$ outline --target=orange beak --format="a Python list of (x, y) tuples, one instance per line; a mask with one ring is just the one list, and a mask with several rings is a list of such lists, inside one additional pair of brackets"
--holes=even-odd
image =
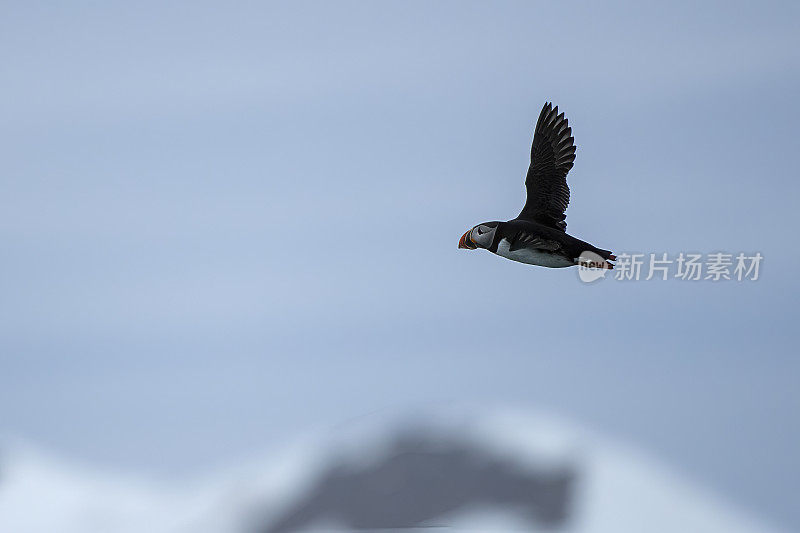
[(462, 235), (459, 241), (458, 249), (475, 249), (477, 248), (472, 241), (469, 235), (470, 235), (471, 229)]

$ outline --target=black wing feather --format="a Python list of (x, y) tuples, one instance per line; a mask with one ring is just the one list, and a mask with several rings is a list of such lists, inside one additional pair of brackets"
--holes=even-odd
[(554, 240), (546, 239), (524, 231), (520, 231), (509, 239), (509, 251), (513, 251), (524, 248), (532, 248), (549, 251), (555, 251), (561, 248), (561, 244)]
[(576, 148), (568, 122), (563, 113), (559, 114), (557, 105), (554, 109), (549, 102), (544, 105), (537, 122), (531, 149), (531, 161), (526, 178), (527, 201), (518, 218), (538, 222), (562, 231), (566, 229), (565, 212), (569, 203), (570, 191), (566, 181), (566, 175), (574, 164)]

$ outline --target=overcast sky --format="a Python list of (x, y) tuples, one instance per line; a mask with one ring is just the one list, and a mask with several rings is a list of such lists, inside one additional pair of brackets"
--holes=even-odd
[[(290, 3), (4, 2), (0, 10), (0, 431), (103, 465), (172, 474), (199, 471), (253, 454), (293, 432), (384, 409), (457, 402), (522, 404), (558, 413), (644, 448), (741, 507), (779, 525), (800, 529), (800, 409), (797, 315), (797, 170), (800, 75), (800, 7), (796, 3), (574, 4), (563, 7), (529, 2), (294, 2)], [(765, 258), (756, 282), (580, 282), (575, 269), (543, 269), (457, 248), (458, 236), (478, 222), (514, 218), (522, 206), (532, 127), (546, 99), (565, 110), (578, 145), (567, 231), (614, 252), (760, 252)]]

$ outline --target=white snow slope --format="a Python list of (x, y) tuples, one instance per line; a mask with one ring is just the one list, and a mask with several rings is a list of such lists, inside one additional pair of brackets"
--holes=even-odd
[[(25, 445), (15, 444), (0, 448), (0, 531), (19, 533), (171, 533), (188, 532), (239, 533), (253, 530), (254, 523), (263, 526), (290, 501), (304, 491), (333, 456), (364, 463), (377, 458), (399, 425), (383, 420), (376, 424), (305, 439), (288, 448), (287, 452), (179, 484), (127, 475), (115, 475), (103, 470), (76, 466)], [(467, 413), (426, 416), (426, 430), (468, 441), (524, 465), (567, 463), (577, 465), (579, 475), (573, 520), (562, 530), (571, 533), (763, 533), (778, 531), (743, 514), (641, 453), (548, 417), (497, 411), (489, 413)], [(507, 531), (531, 529), (508, 511), (493, 509), (468, 509), (447, 517), (448, 531)], [(314, 531), (337, 529), (331, 524), (320, 524)]]

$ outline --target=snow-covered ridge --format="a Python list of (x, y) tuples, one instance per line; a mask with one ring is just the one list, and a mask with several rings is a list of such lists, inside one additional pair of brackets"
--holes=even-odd
[(543, 529), (582, 533), (672, 533), (692, 531), (708, 533), (767, 533), (774, 530), (737, 511), (643, 454), (553, 418), (505, 411), (427, 414), (423, 417), (375, 419), (297, 441), (282, 453), (179, 484), (77, 466), (19, 442), (0, 447), (0, 531), (81, 533), (104, 532), (231, 532), (346, 531), (439, 526), (454, 531), (527, 531)]

